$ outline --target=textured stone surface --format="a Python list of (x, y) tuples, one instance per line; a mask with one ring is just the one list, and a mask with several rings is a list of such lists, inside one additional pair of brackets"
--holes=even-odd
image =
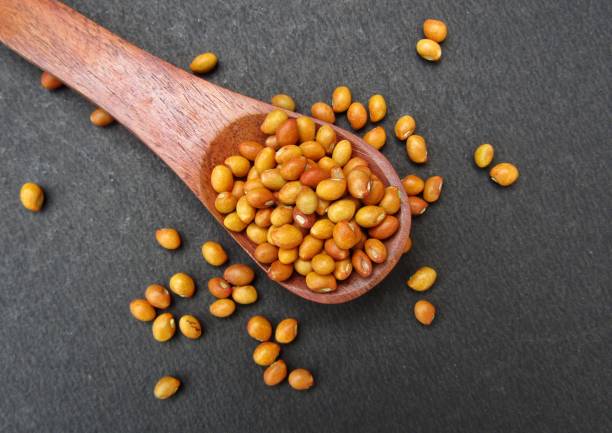
[[(387, 96), (390, 115), (383, 123), (389, 133), (398, 115), (412, 113), (430, 146), (431, 163), (417, 169), (408, 162), (402, 145), (391, 138), (383, 151), (400, 173), (439, 174), (446, 178), (442, 200), (414, 223), (414, 248), (384, 283), (362, 299), (340, 306), (323, 306), (302, 301), (258, 274), (260, 301), (224, 321), (211, 318), (205, 281), (221, 272), (204, 264), (198, 248), (207, 238), (221, 241), (229, 250), (232, 263), (246, 260), (177, 177), (120, 125), (101, 130), (89, 124), (90, 103), (66, 89), (51, 94), (38, 87), (39, 70), (0, 46), (0, 367), (3, 397), (0, 401), (0, 431), (107, 432), (175, 431), (240, 432), (381, 431), (498, 432), (612, 432), (611, 312), (611, 188), (610, 3), (605, 1), (551, 2), (355, 1), (269, 2), (75, 0), (68, 3), (98, 22), (169, 62), (186, 67), (195, 54), (211, 49), (220, 55), (220, 66), (209, 80), (263, 100), (280, 91), (290, 93), (305, 112), (314, 101), (328, 98), (335, 85), (347, 83), (362, 102), (376, 91)], [(166, 283), (171, 273), (185, 271), (195, 276), (200, 290), (192, 300), (176, 300), (171, 311), (200, 316), (205, 331), (201, 341), (177, 337), (165, 345), (153, 341), (149, 327), (130, 318), (127, 304), (151, 282)], [(245, 333), (245, 323), (252, 314), (264, 314), (277, 321), (288, 315), (300, 319), (300, 338), (283, 352), (289, 366), (311, 368), (318, 385), (306, 394), (292, 391), (287, 384), (268, 390), (250, 356), (255, 344)], [(483, 141), (495, 144), (498, 159), (516, 162), (523, 175), (516, 186), (502, 191), (471, 163), (472, 150)], [(440, 65), (424, 64), (413, 51), (422, 19), (433, 16), (445, 19), (450, 28)], [(40, 182), (47, 192), (47, 205), (41, 214), (30, 214), (19, 206), (18, 187), (28, 180)], [(440, 270), (436, 287), (423, 295), (409, 292), (404, 283), (411, 272), (425, 263)], [(165, 374), (177, 374), (185, 384), (174, 399), (160, 403), (151, 396), (156, 379)], [(168, 225), (180, 229), (186, 243), (177, 253), (161, 250), (154, 241), (154, 229)], [(423, 328), (412, 318), (411, 307), (421, 296), (434, 302), (440, 311), (433, 327)]]

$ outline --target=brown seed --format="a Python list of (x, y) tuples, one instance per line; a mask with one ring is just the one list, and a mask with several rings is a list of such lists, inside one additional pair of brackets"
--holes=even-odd
[(343, 249), (339, 248), (333, 239), (327, 239), (324, 245), (324, 249), (327, 254), (335, 260), (343, 260), (349, 257), (349, 253), (350, 253), (348, 249)]
[(292, 371), (289, 375), (288, 381), (291, 387), (295, 389), (300, 391), (310, 389), (314, 384), (314, 379), (312, 375), (309, 371), (305, 369), (300, 368)]
[(324, 157), (326, 153), (326, 149), (321, 144), (316, 141), (308, 141), (304, 142), (299, 146), (302, 151), (303, 155), (307, 158), (312, 160), (317, 161), (323, 157)]
[(383, 96), (379, 94), (374, 94), (376, 95), (371, 96), (368, 102), (368, 108), (370, 115), (370, 122), (378, 122), (382, 120), (386, 116), (387, 108), (386, 102)]
[(335, 115), (332, 107), (327, 104), (323, 102), (318, 102), (313, 104), (311, 108), (311, 114), (314, 118), (330, 123), (335, 123)]
[(256, 212), (255, 219), (254, 221), (257, 226), (264, 228), (268, 228), (271, 224), (271, 219), (272, 209), (268, 208), (264, 209), (261, 209)]
[(362, 200), (365, 205), (378, 205), (384, 197), (385, 193), (385, 187), (382, 182), (376, 175), (372, 174), (370, 181), (370, 187), (364, 196)]
[(169, 282), (169, 286), (170, 290), (176, 294), (181, 297), (192, 297), (195, 291), (195, 283), (193, 279), (188, 275), (184, 273), (176, 273), (170, 278)]
[(288, 344), (295, 340), (297, 336), (298, 330), (298, 323), (296, 319), (292, 318), (288, 318), (281, 321), (277, 326), (275, 332), (275, 340), (279, 343), (284, 344)]
[(398, 230), (399, 226), (399, 220), (395, 217), (391, 215), (387, 215), (383, 221), (379, 225), (368, 230), (368, 235), (372, 238), (384, 240), (390, 237)]
[(55, 90), (63, 87), (63, 83), (59, 79), (48, 72), (47, 71), (43, 71), (40, 78), (40, 82), (42, 87), (48, 90)]
[(268, 366), (272, 364), (278, 357), (280, 353), (281, 347), (277, 343), (273, 342), (261, 342), (255, 349), (253, 353), (253, 359), (255, 363), (261, 366)]
[(504, 163), (506, 162), (495, 165), (490, 171), (490, 177), (492, 181), (502, 186), (506, 187), (511, 185), (517, 181), (519, 177), (519, 172), (516, 166), (510, 163)]
[(258, 341), (262, 342), (267, 341), (271, 338), (272, 332), (272, 326), (268, 319), (261, 315), (257, 315), (250, 318), (247, 324), (247, 332), (250, 337)]
[(202, 253), (204, 260), (208, 263), (213, 266), (221, 266), (226, 262), (228, 258), (227, 254), (221, 244), (213, 241), (206, 241), (202, 246)]
[(224, 279), (229, 283), (235, 286), (242, 286), (250, 284), (254, 279), (255, 275), (253, 269), (249, 266), (245, 264), (235, 264), (226, 268), (224, 272)]
[(379, 126), (372, 129), (365, 133), (363, 137), (364, 141), (376, 149), (381, 149), (385, 145), (386, 141), (386, 133), (384, 127)]
[(278, 260), (271, 264), (268, 274), (269, 278), (275, 281), (280, 282), (284, 281), (290, 278), (293, 272), (293, 266), (291, 263), (287, 264), (281, 262)]
[(413, 117), (409, 115), (404, 115), (398, 119), (395, 125), (394, 130), (395, 134), (398, 139), (403, 141), (407, 139), (411, 135), (413, 134), (416, 128), (416, 123)]
[(430, 325), (435, 317), (436, 310), (434, 305), (429, 302), (425, 300), (418, 300), (414, 307), (414, 313), (415, 317), (421, 324), (426, 325)]
[(32, 182), (28, 182), (23, 185), (20, 190), (20, 200), (23, 206), (27, 209), (33, 212), (37, 212), (41, 210), (44, 202), (44, 192), (42, 188), (37, 184)]
[(358, 157), (352, 157), (343, 167), (343, 172), (344, 176), (346, 176), (353, 170), (359, 166), (363, 166), (367, 167), (369, 163), (362, 158)]
[(198, 339), (202, 334), (202, 328), (200, 323), (198, 319), (191, 315), (185, 315), (180, 318), (179, 323), (179, 328), (182, 334), (186, 337), (190, 339)]
[(254, 161), (257, 155), (264, 147), (263, 145), (257, 142), (253, 141), (242, 141), (238, 146), (239, 153), (250, 161)]
[(426, 19), (423, 24), (423, 32), (425, 37), (438, 43), (442, 42), (446, 39), (448, 30), (446, 25), (443, 21), (435, 19)]
[(428, 39), (422, 39), (417, 42), (416, 46), (416, 50), (419, 55), (424, 59), (428, 61), (435, 62), (439, 61), (442, 55), (442, 51), (440, 45), (436, 42), (432, 40)]
[(474, 151), (474, 160), (476, 165), (480, 168), (484, 168), (490, 165), (493, 160), (494, 156), (494, 147), (490, 144), (482, 144)]
[(239, 286), (233, 287), (232, 293), (232, 297), (235, 302), (242, 305), (248, 305), (256, 302), (258, 298), (258, 294), (256, 288), (251, 285), (246, 285), (244, 286)]
[(306, 158), (302, 156), (298, 156), (282, 164), (279, 170), (281, 175), (284, 180), (289, 181), (294, 181), (300, 178), (304, 172), (307, 162)]
[(428, 204), (427, 202), (419, 197), (413, 196), (408, 196), (408, 202), (410, 209), (411, 215), (416, 216), (422, 215), (427, 210)]
[(156, 312), (152, 305), (146, 300), (142, 299), (134, 299), (130, 304), (130, 311), (134, 318), (141, 321), (147, 322), (153, 320), (156, 316)]
[(354, 130), (358, 130), (364, 127), (367, 122), (368, 115), (365, 107), (362, 103), (358, 102), (354, 102), (350, 104), (347, 113), (347, 119), (349, 123)]
[(334, 112), (339, 113), (345, 112), (349, 107), (352, 101), (352, 95), (350, 89), (346, 86), (340, 86), (335, 88), (332, 94), (332, 107)]
[(164, 376), (158, 380), (154, 388), (154, 395), (157, 399), (164, 400), (169, 398), (176, 394), (181, 384), (180, 380), (174, 377), (170, 376)]
[(357, 242), (359, 242), (361, 235), (360, 231), (356, 223), (347, 221), (341, 221), (335, 225), (333, 232), (333, 238), (337, 246), (342, 249), (350, 249), (354, 247)]
[(432, 203), (436, 202), (440, 196), (443, 184), (443, 178), (440, 176), (430, 176), (426, 181), (424, 187), (423, 193), (423, 197), (427, 202)]
[(386, 248), (384, 244), (378, 239), (371, 238), (367, 240), (366, 239), (364, 247), (365, 252), (372, 262), (377, 263), (383, 263), (387, 258), (388, 253)]
[(409, 136), (406, 142), (406, 148), (407, 154), (410, 160), (415, 163), (420, 164), (426, 163), (428, 159), (428, 155), (427, 146), (425, 140), (422, 136), (416, 134)]
[(157, 229), (155, 235), (157, 241), (161, 247), (170, 250), (174, 250), (180, 247), (181, 243), (181, 239), (180, 235), (177, 230), (170, 228)]
[(408, 196), (415, 196), (419, 194), (423, 191), (424, 187), (424, 181), (419, 176), (410, 174), (412, 175), (408, 175), (402, 179), (402, 184)]
[(229, 299), (219, 299), (212, 303), (209, 308), (210, 313), (214, 316), (220, 318), (225, 318), (231, 316), (235, 312), (236, 306), (233, 300)]
[(425, 266), (420, 268), (408, 279), (407, 284), (410, 288), (416, 291), (421, 292), (425, 291), (431, 288), (435, 282), (437, 278), (437, 272), (432, 268), (428, 266)]
[(170, 340), (174, 336), (176, 329), (175, 321), (173, 315), (170, 313), (163, 313), (157, 317), (154, 321), (152, 325), (152, 333), (155, 340), (160, 342), (164, 342)]
[(194, 73), (201, 74), (207, 73), (213, 70), (216, 66), (218, 62), (218, 59), (215, 53), (210, 52), (206, 52), (195, 57), (190, 64), (190, 68)]
[(296, 225), (302, 228), (309, 229), (313, 226), (317, 219), (316, 215), (312, 214), (308, 215), (304, 213), (296, 207), (294, 207), (292, 216), (294, 221)]
[(299, 137), (297, 123), (295, 119), (287, 119), (276, 131), (276, 143), (278, 147), (281, 147), (291, 145), (295, 145), (298, 141)]
[(246, 197), (250, 205), (258, 209), (269, 207), (275, 204), (275, 198), (271, 191), (266, 188), (262, 187), (257, 187), (247, 192)]
[(220, 299), (227, 298), (231, 295), (232, 291), (232, 287), (227, 281), (220, 277), (214, 277), (208, 281), (208, 288), (210, 293), (215, 297)]
[(364, 197), (371, 187), (371, 172), (367, 167), (363, 166), (359, 166), (350, 172), (347, 177), (347, 186), (350, 194), (354, 197), (358, 199), (362, 199)]
[(95, 126), (104, 127), (108, 126), (114, 122), (114, 118), (107, 112), (103, 108), (98, 108), (91, 113), (90, 118), (91, 123), (95, 125)]
[(351, 260), (354, 270), (362, 277), (366, 278), (370, 276), (373, 270), (373, 266), (371, 261), (369, 257), (361, 250), (356, 250), (353, 254)]
[(405, 254), (409, 252), (412, 248), (413, 244), (412, 239), (409, 237), (408, 237), (404, 247), (403, 254)]
[(256, 247), (253, 253), (255, 259), (264, 264), (270, 264), (278, 259), (278, 247), (277, 247), (266, 242)]
[(296, 105), (292, 97), (288, 95), (284, 94), (276, 94), (271, 98), (271, 102), (274, 106), (285, 109), (289, 111), (295, 111)]
[(265, 384), (269, 386), (274, 386), (279, 384), (286, 378), (287, 374), (287, 366), (283, 360), (277, 360), (267, 367), (263, 374), (263, 379)]
[(165, 309), (169, 307), (171, 302), (171, 296), (168, 290), (164, 287), (158, 284), (151, 284), (146, 288), (145, 293), (145, 297), (148, 302), (154, 307), (160, 309)]

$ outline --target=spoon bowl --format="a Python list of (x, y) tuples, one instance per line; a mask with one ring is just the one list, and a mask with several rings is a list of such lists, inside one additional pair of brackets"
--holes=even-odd
[[(240, 141), (253, 140), (263, 143), (266, 136), (258, 129), (266, 114), (276, 107), (217, 86), (182, 70), (134, 46), (56, 0), (0, 0), (0, 41), (34, 64), (56, 76), (67, 85), (110, 113), (114, 118), (137, 136), (177, 174), (200, 200), (223, 227), (223, 217), (213, 206), (217, 194), (210, 184), (210, 173), (215, 165), (222, 164), (227, 156), (238, 153), (237, 148)], [(406, 196), (399, 178), (389, 161), (378, 151), (350, 132), (332, 125), (339, 139), (347, 139), (352, 143), (354, 156), (359, 156), (368, 161), (371, 170), (387, 185), (398, 186), (401, 197), (401, 209), (395, 216), (400, 220), (400, 230), (386, 242), (388, 257), (384, 263), (375, 265), (370, 277), (363, 278), (353, 273), (347, 280), (340, 282), (336, 291), (328, 293), (314, 293), (307, 288), (303, 277), (295, 273), (290, 279), (279, 284), (295, 294), (311, 301), (329, 304), (346, 302), (364, 294), (378, 284), (393, 268), (401, 256), (410, 231), (411, 218)], [(252, 258), (256, 245), (243, 233), (228, 232)], [(269, 266), (255, 262), (267, 273)], [(300, 117), (297, 113), (288, 112), (290, 117)], [(326, 123), (313, 118), (319, 126)]]

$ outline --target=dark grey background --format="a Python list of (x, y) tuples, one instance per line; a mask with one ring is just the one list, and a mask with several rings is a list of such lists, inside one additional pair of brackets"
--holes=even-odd
[[(376, 91), (385, 95), (389, 104), (388, 133), (399, 114), (412, 113), (430, 146), (431, 163), (419, 168), (408, 163), (403, 145), (391, 138), (383, 150), (401, 174), (442, 175), (446, 180), (442, 200), (414, 223), (414, 249), (379, 287), (359, 300), (340, 306), (321, 306), (297, 298), (258, 274), (260, 301), (224, 321), (210, 317), (206, 280), (220, 273), (203, 262), (199, 250), (203, 241), (216, 238), (228, 248), (233, 263), (247, 260), (178, 178), (122, 127), (95, 128), (88, 121), (92, 105), (67, 89), (52, 94), (39, 88), (39, 70), (0, 46), (0, 286), (0, 368), (1, 374), (0, 431), (101, 432), (184, 431), (229, 432), (527, 432), (612, 432), (611, 303), (611, 108), (610, 75), (611, 5), (607, 1), (547, 2), (401, 1), (269, 2), (72, 0), (69, 5), (147, 50), (184, 68), (196, 54), (209, 50), (219, 53), (220, 66), (209, 80), (265, 101), (278, 91), (291, 94), (304, 112), (317, 100), (328, 99), (335, 85), (349, 84), (356, 99), (364, 101)], [(200, 289), (193, 300), (177, 300), (171, 311), (200, 316), (206, 332), (199, 342), (177, 337), (165, 345), (153, 341), (149, 327), (130, 318), (127, 304), (153, 282), (165, 282), (177, 270), (193, 274)], [(300, 338), (282, 354), (290, 366), (311, 368), (318, 384), (309, 392), (297, 393), (286, 385), (267, 389), (250, 357), (255, 344), (243, 331), (247, 319), (258, 312), (276, 321), (288, 315), (300, 319)], [(498, 161), (515, 161), (522, 176), (513, 188), (499, 189), (471, 161), (472, 150), (483, 141), (495, 144)], [(414, 52), (423, 18), (442, 17), (450, 28), (439, 65), (424, 63)], [(44, 212), (33, 215), (19, 206), (18, 187), (25, 181), (39, 181), (48, 193)], [(439, 269), (439, 282), (426, 294), (410, 292), (403, 281), (422, 264)], [(160, 403), (150, 394), (157, 377), (175, 373), (185, 384), (176, 398)], [(185, 245), (178, 253), (161, 250), (154, 241), (155, 228), (173, 226), (183, 233)], [(413, 318), (411, 308), (420, 297), (433, 301), (440, 311), (432, 328), (421, 327)]]

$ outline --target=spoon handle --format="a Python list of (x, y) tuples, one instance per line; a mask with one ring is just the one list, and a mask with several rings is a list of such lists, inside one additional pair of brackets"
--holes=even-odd
[(209, 144), (223, 128), (237, 118), (256, 110), (254, 100), (219, 87), (186, 72), (136, 47), (56, 0), (0, 0), (0, 41), (34, 64), (56, 76), (64, 83), (107, 111), (137, 136), (184, 180), (192, 190), (199, 188), (200, 164), (206, 155)]

